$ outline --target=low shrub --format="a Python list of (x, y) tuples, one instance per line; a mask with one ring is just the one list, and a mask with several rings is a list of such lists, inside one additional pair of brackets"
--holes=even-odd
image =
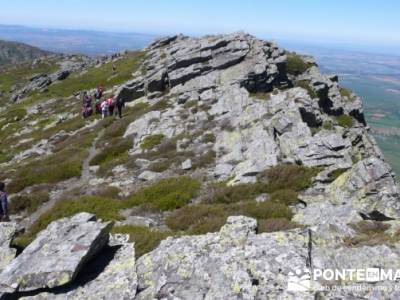
[(289, 189), (297, 192), (305, 189), (309, 187), (312, 183), (311, 179), (319, 173), (320, 169), (318, 168), (311, 168), (294, 164), (287, 165), (279, 165), (271, 168), (267, 170), (259, 176), (261, 179), (266, 178), (268, 182), (267, 185), (267, 191), (271, 193), (278, 190), (285, 190)]
[(128, 155), (128, 151), (133, 147), (133, 142), (131, 138), (127, 138), (123, 139), (115, 138), (114, 139), (109, 141), (101, 150), (100, 152), (96, 154), (90, 162), (90, 165), (100, 165), (110, 161), (112, 161), (119, 158), (120, 156), (124, 155)]
[(336, 169), (329, 174), (329, 179), (333, 181), (335, 180), (341, 175), (347, 171), (347, 169), (345, 168), (338, 168), (340, 169)]
[(349, 89), (341, 87), (339, 90), (342, 97), (347, 97), (350, 101), (353, 97), (353, 92)]
[(260, 100), (264, 100), (267, 101), (271, 99), (271, 93), (269, 92), (256, 92), (254, 93), (250, 93), (250, 95), (249, 96), (254, 99)]
[(130, 238), (130, 241), (135, 243), (135, 255), (137, 259), (144, 254), (149, 252), (156, 248), (162, 240), (172, 235), (172, 232), (166, 231), (153, 230), (144, 226), (126, 225), (124, 226), (117, 226), (112, 229), (113, 234), (114, 233), (129, 234)]
[(298, 196), (297, 192), (294, 191), (289, 189), (279, 189), (281, 190), (277, 190), (271, 193), (270, 197), (270, 201), (272, 201), (285, 204), (286, 205), (292, 205), (296, 204), (298, 200)]
[(344, 239), (344, 244), (350, 247), (374, 246), (379, 245), (391, 245), (399, 241), (400, 232), (398, 231), (393, 234), (389, 234), (387, 231), (390, 227), (390, 225), (377, 221), (362, 221), (351, 225), (357, 233), (357, 235), (353, 237), (348, 237)]
[(324, 121), (322, 125), (323, 129), (330, 130), (334, 129), (333, 128), (333, 126), (332, 122), (328, 121)]
[(165, 219), (166, 223), (169, 228), (175, 231), (184, 231), (199, 234), (210, 232), (216, 232), (225, 224), (228, 214), (226, 210), (224, 205), (220, 204), (208, 205), (210, 204), (198, 204), (196, 205), (192, 205), (186, 206), (174, 212)]
[(215, 135), (211, 133), (206, 133), (208, 134), (203, 135), (202, 140), (203, 143), (215, 143), (216, 139)]
[(290, 53), (288, 54), (287, 55), (287, 63), (286, 67), (287, 69), (287, 73), (293, 75), (298, 75), (303, 73), (309, 68), (313, 65), (310, 64), (305, 62), (301, 56), (295, 53)]
[(119, 213), (121, 201), (95, 196), (85, 196), (75, 200), (60, 200), (50, 209), (41, 215), (31, 226), (26, 232), (17, 239), (16, 243), (19, 247), (23, 247), (30, 243), (35, 238), (37, 234), (48, 226), (52, 222), (61, 218), (72, 216), (80, 212), (86, 212), (95, 214), (97, 217), (107, 221), (120, 220), (122, 219)]
[(227, 204), (234, 203), (242, 201), (254, 200), (255, 197), (264, 192), (266, 192), (266, 185), (258, 183), (254, 184), (239, 184), (231, 186), (227, 186), (225, 183), (217, 183), (209, 186), (208, 189), (210, 194), (205, 200), (206, 203), (222, 203)]
[(164, 136), (163, 134), (156, 134), (152, 135), (146, 136), (140, 146), (142, 150), (148, 150), (152, 149), (160, 144), (161, 144), (162, 140), (163, 140)]
[(123, 205), (127, 208), (140, 205), (146, 209), (164, 211), (176, 209), (186, 205), (191, 199), (195, 197), (200, 187), (200, 181), (184, 176), (179, 177), (173, 177), (161, 180), (149, 186), (142, 189), (125, 201)]
[(31, 193), (26, 193), (13, 197), (9, 204), (9, 210), (11, 214), (14, 214), (24, 212), (31, 214), (37, 210), (41, 205), (49, 200), (49, 193), (48, 189), (38, 189), (30, 192)]
[(342, 114), (342, 115), (336, 117), (337, 122), (339, 126), (343, 127), (348, 128), (352, 127), (354, 124), (354, 120), (351, 116), (346, 114)]
[(284, 218), (273, 218), (275, 219), (271, 219), (259, 220), (257, 229), (258, 233), (268, 232), (272, 232), (288, 230), (301, 227), (301, 225)]
[(220, 230), (220, 229), (226, 222), (227, 217), (233, 215), (242, 215), (255, 218), (259, 221), (272, 218), (283, 218), (289, 220), (292, 218), (292, 213), (289, 207), (283, 204), (268, 201), (258, 203), (255, 201), (247, 201), (228, 204), (199, 204), (186, 206), (178, 210), (174, 211), (171, 215), (166, 218), (166, 223), (169, 228), (176, 231), (183, 231), (188, 234), (203, 234), (209, 232), (215, 232)]

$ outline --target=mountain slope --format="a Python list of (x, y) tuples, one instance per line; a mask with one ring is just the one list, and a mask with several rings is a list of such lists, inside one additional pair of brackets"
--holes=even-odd
[[(6, 181), (15, 229), (7, 228), (4, 245), (9, 254), (9, 242), (31, 254), (39, 272), (27, 281), (20, 278), (29, 255), (8, 257), (0, 277), (0, 290), (17, 298), (29, 290), (34, 299), (79, 299), (80, 295), (100, 294), (99, 298), (112, 298), (121, 281), (131, 286), (117, 292), (135, 299), (173, 298), (184, 299), (263, 299), (267, 298), (312, 299), (323, 297), (340, 299), (382, 297), (384, 292), (364, 289), (356, 295), (351, 289), (321, 291), (324, 281), (314, 283), (311, 290), (298, 294), (288, 289), (290, 271), (307, 269), (350, 268), (391, 267), (400, 261), (399, 225), (400, 207), (398, 187), (393, 173), (371, 135), (364, 118), (361, 99), (352, 92), (341, 87), (338, 78), (321, 74), (315, 60), (280, 48), (275, 44), (241, 33), (200, 38), (177, 36), (160, 39), (141, 51), (123, 54), (100, 63), (92, 62), (82, 65), (67, 78), (49, 83), (46, 89), (36, 88), (21, 94), (16, 104), (8, 104), (0, 114), (1, 153), (0, 180)], [(106, 98), (111, 95), (126, 102), (123, 119), (105, 118), (95, 115), (83, 120), (80, 114), (80, 92), (87, 89), (91, 94), (99, 83), (104, 85)], [(95, 218), (79, 212), (93, 213), (104, 221), (115, 221), (112, 239), (101, 248), (89, 234), (83, 240), (94, 242), (80, 246), (81, 236), (69, 234), (65, 227), (88, 226)], [(83, 249), (95, 257), (83, 267), (84, 271), (62, 261), (56, 270), (41, 260), (56, 235), (64, 243), (51, 255), (55, 262), (58, 256), (76, 258)], [(134, 250), (138, 263), (129, 260), (130, 272), (123, 266), (125, 251), (133, 257), (133, 245)], [(62, 282), (48, 281), (51, 273), (67, 274)], [(384, 284), (393, 288), (393, 282), (386, 280)], [(95, 281), (85, 281), (89, 273)], [(353, 280), (345, 279), (342, 284), (351, 284)], [(56, 287), (71, 284), (64, 290)], [(101, 289), (105, 281), (108, 288)]]
[(50, 52), (42, 50), (38, 48), (21, 43), (9, 41), (0, 40), (0, 65), (20, 63), (44, 56), (49, 55)]

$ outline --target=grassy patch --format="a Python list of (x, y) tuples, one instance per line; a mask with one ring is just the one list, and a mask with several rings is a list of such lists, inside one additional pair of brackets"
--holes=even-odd
[(333, 125), (332, 122), (328, 121), (324, 121), (322, 125), (322, 128), (326, 130), (331, 130), (333, 129)]
[(338, 168), (340, 169), (336, 169), (329, 174), (329, 179), (333, 181), (335, 180), (341, 175), (347, 171), (347, 169), (345, 168)]
[(216, 139), (215, 135), (211, 133), (206, 133), (208, 134), (203, 135), (202, 139), (203, 143), (215, 143)]
[(124, 207), (128, 208), (134, 206), (140, 205), (146, 209), (163, 211), (177, 209), (187, 204), (191, 199), (195, 197), (200, 187), (200, 183), (196, 180), (185, 176), (173, 177), (161, 180), (148, 187), (146, 187), (136, 193), (130, 198), (124, 202)]
[(10, 201), (9, 209), (11, 214), (14, 214), (23, 212), (27, 212), (27, 214), (31, 214), (37, 210), (41, 205), (49, 200), (49, 191), (48, 187), (38, 187), (34, 189), (29, 193), (26, 193), (13, 197), (12, 201)]
[(161, 241), (167, 237), (172, 235), (172, 232), (166, 231), (153, 230), (147, 227), (141, 226), (129, 225), (124, 226), (118, 226), (113, 228), (112, 232), (114, 233), (129, 234), (130, 238), (130, 241), (135, 243), (135, 255), (137, 258), (151, 251), (157, 247)]
[(350, 100), (354, 99), (353, 98), (353, 92), (349, 89), (343, 87), (342, 86), (339, 90), (342, 97), (346, 97)]
[(272, 232), (288, 230), (301, 227), (301, 225), (284, 218), (276, 218), (272, 219), (258, 220), (258, 227), (257, 229), (258, 233), (268, 232)]
[(267, 101), (271, 99), (271, 94), (269, 91), (268, 93), (264, 92), (256, 92), (254, 93), (250, 93), (250, 95), (249, 96), (254, 99)]
[(54, 184), (73, 177), (81, 176), (82, 162), (88, 154), (88, 149), (96, 135), (96, 132), (88, 130), (68, 138), (55, 146), (55, 153), (38, 160), (33, 160), (19, 167), (11, 176), (11, 183), (9, 183), (8, 188), (11, 193), (15, 193), (20, 191), (29, 186), (37, 184), (48, 183)]
[(47, 59), (41, 63), (34, 65), (30, 63), (18, 64), (20, 65), (10, 68), (4, 68), (0, 73), (0, 90), (10, 91), (11, 87), (18, 84), (20, 85), (24, 84), (28, 82), (28, 78), (36, 74), (43, 73), (48, 74), (57, 70), (57, 66), (56, 61), (57, 63), (58, 58), (54, 58), (50, 59)]
[(311, 181), (312, 177), (316, 176), (320, 170), (319, 168), (312, 168), (291, 164), (289, 165), (279, 165), (271, 168), (267, 170), (259, 176), (262, 179), (266, 177), (268, 179), (267, 190), (270, 194), (271, 193), (278, 190), (292, 190), (297, 192), (303, 190), (307, 188), (311, 185)]
[(140, 146), (142, 150), (148, 150), (152, 149), (160, 144), (165, 136), (162, 134), (156, 134), (152, 135), (146, 136)]
[(342, 115), (336, 117), (336, 118), (338, 125), (342, 127), (349, 128), (353, 126), (354, 124), (354, 120), (350, 115), (344, 114)]
[(109, 198), (91, 196), (87, 196), (74, 200), (62, 200), (56, 203), (52, 208), (41, 215), (32, 225), (27, 232), (17, 239), (16, 244), (24, 248), (28, 244), (35, 238), (37, 234), (48, 226), (52, 222), (61, 218), (68, 217), (80, 212), (86, 212), (95, 214), (99, 218), (109, 221), (116, 220), (120, 220), (121, 218), (119, 214), (120, 202)]
[(281, 203), (267, 202), (258, 203), (255, 201), (248, 201), (246, 202), (240, 202), (232, 204), (201, 204), (186, 206), (176, 211), (166, 218), (166, 223), (169, 228), (178, 231), (183, 231), (190, 234), (203, 234), (209, 232), (214, 232), (219, 231), (221, 227), (225, 224), (227, 217), (233, 215), (242, 215), (255, 218), (259, 221), (272, 218), (283, 218), (289, 220), (291, 219), (292, 215), (291, 209)]
[(101, 165), (108, 162), (121, 158), (121, 156), (128, 155), (128, 151), (132, 148), (133, 144), (133, 142), (131, 138), (128, 138), (124, 139), (114, 139), (109, 141), (105, 147), (103, 147), (99, 153), (95, 155), (95, 157), (90, 161), (90, 165)]
[(288, 54), (287, 55), (287, 73), (293, 75), (298, 75), (303, 73), (312, 66), (312, 64), (306, 63), (301, 56), (294, 53), (290, 53)]
[[(48, 87), (48, 92), (44, 96), (47, 98), (61, 98), (70, 96), (76, 92), (91, 89), (103, 84), (106, 89), (122, 83), (130, 79), (134, 71), (138, 69), (145, 55), (146, 52), (136, 51), (134, 52), (130, 52), (122, 58), (114, 62), (110, 62), (98, 67), (91, 68), (87, 72), (80, 74), (75, 74), (70, 76), (61, 82)], [(36, 92), (32, 96), (33, 99), (38, 99), (43, 98), (43, 95)], [(112, 67), (114, 63), (117, 69), (117, 73), (113, 75)]]
[(358, 233), (355, 237), (349, 237), (344, 239), (344, 244), (350, 247), (373, 246), (387, 244), (385, 245), (390, 245), (395, 243), (399, 241), (400, 234), (397, 232), (392, 235), (386, 232), (390, 227), (390, 225), (381, 222), (375, 221), (361, 221), (355, 224), (352, 224), (353, 229)]

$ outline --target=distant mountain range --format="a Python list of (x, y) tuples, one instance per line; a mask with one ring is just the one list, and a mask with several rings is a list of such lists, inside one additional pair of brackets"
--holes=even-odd
[(120, 33), (95, 31), (77, 30), (34, 28), (22, 26), (6, 25), (0, 25), (0, 39), (20, 42), (29, 44), (49, 51), (61, 53), (79, 53), (94, 56), (113, 53), (128, 49), (141, 49), (150, 43), (156, 36), (151, 34), (131, 33)]
[(5, 41), (0, 40), (0, 65), (10, 64), (24, 62), (50, 54), (52, 52), (45, 51), (35, 47), (22, 43), (15, 42)]

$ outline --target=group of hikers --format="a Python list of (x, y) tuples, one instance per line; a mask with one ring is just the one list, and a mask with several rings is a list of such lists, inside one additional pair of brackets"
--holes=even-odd
[[(115, 107), (117, 109), (116, 113), (120, 119), (122, 116), (122, 109), (124, 106), (124, 101), (118, 97), (115, 101), (112, 95), (109, 97), (104, 97), (104, 90), (102, 86), (99, 86), (96, 91), (94, 95), (95, 101), (95, 108), (96, 114), (101, 114), (103, 119), (109, 116), (114, 116)], [(82, 114), (83, 118), (90, 117), (93, 113), (92, 100), (92, 96), (85, 91), (82, 97)]]
[(4, 182), (0, 182), (0, 222), (6, 221), (10, 221), (8, 213), (8, 203), (7, 194), (5, 191), (5, 184)]

